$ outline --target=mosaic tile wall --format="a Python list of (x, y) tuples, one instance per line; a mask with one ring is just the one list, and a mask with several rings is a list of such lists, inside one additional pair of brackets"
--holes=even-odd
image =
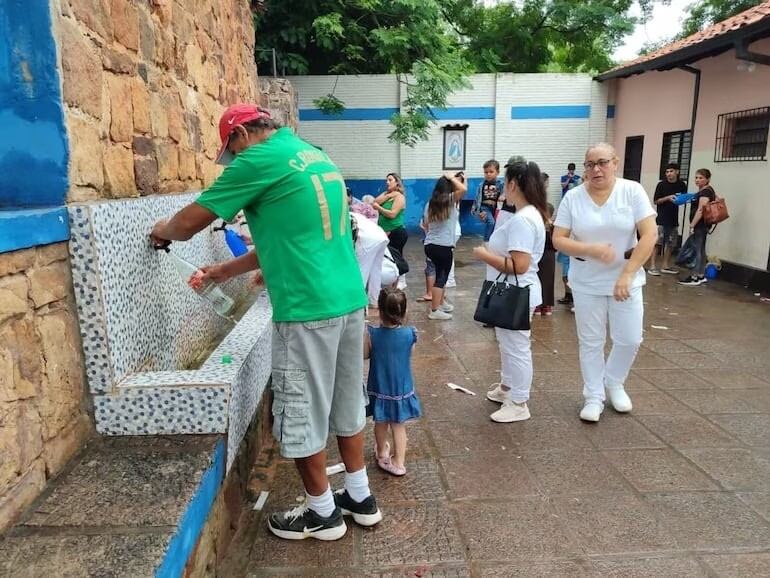
[[(70, 206), (72, 233), (70, 248), (75, 290), (89, 386), (93, 394), (97, 430), (104, 435), (144, 435), (228, 433), (228, 468), (257, 408), (270, 376), (271, 328), (271, 309), (268, 296), (264, 291), (236, 325), (216, 315), (208, 304), (193, 293), (173, 267), (165, 253), (153, 251), (146, 236), (156, 219), (169, 216), (193, 200), (196, 194), (177, 195)], [(204, 231), (186, 243), (175, 243), (171, 249), (191, 263), (201, 265), (231, 258), (221, 233)], [(237, 301), (248, 296), (247, 277), (227, 282), (222, 289)], [(193, 359), (205, 359), (198, 369), (184, 369)], [(223, 333), (224, 337), (206, 359), (207, 351)], [(225, 354), (230, 362), (223, 363)]]
[[(159, 218), (168, 217), (195, 199), (197, 194), (183, 194), (70, 206), (72, 234), (71, 251), (75, 291), (82, 320), (86, 322), (81, 331), (84, 343), (90, 345), (86, 354), (92, 392), (105, 391), (105, 384), (119, 382), (129, 374), (138, 371), (173, 370), (188, 366), (212, 341), (215, 336), (229, 327), (230, 323), (217, 315), (209, 305), (188, 288), (164, 252), (156, 252), (151, 247), (147, 236), (152, 226)], [(193, 264), (202, 265), (225, 260), (231, 257), (220, 232), (203, 231), (187, 242), (172, 244), (172, 250)], [(243, 297), (246, 291), (246, 277), (224, 283), (223, 290), (236, 300)]]

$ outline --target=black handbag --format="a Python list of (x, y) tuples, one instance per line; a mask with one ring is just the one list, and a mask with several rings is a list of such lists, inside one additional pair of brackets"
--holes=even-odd
[(393, 247), (389, 246), (388, 248), (392, 257), (384, 256), (392, 262), (396, 264), (398, 270), (399, 276), (404, 275), (409, 272), (409, 266), (407, 262), (403, 257), (400, 251)]
[[(509, 283), (507, 274), (501, 272), (494, 281), (484, 281), (474, 316), (474, 320), (497, 327), (510, 330), (530, 330), (530, 286), (520, 287), (514, 265), (514, 276), (516, 281), (515, 285)], [(505, 263), (507, 269), (507, 257)]]

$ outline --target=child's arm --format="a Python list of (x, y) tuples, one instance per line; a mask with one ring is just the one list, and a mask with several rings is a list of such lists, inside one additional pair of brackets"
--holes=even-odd
[(364, 359), (369, 359), (371, 351), (371, 342), (368, 330), (365, 330), (364, 335), (364, 356), (363, 354)]

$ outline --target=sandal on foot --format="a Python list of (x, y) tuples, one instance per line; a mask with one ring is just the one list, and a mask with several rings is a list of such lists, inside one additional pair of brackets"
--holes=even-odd
[(425, 302), (432, 301), (432, 297), (421, 296), (416, 299), (417, 302)]
[(404, 476), (406, 473), (406, 469), (403, 467), (399, 467), (391, 462), (390, 458), (385, 459), (378, 459), (377, 463), (380, 468), (386, 472), (398, 477)]
[(385, 442), (385, 453), (384, 451), (385, 456), (381, 456), (377, 444), (375, 440), (374, 448), (375, 458), (378, 462), (382, 459), (386, 459), (389, 460), (391, 455), (390, 452), (390, 446), (389, 442)]

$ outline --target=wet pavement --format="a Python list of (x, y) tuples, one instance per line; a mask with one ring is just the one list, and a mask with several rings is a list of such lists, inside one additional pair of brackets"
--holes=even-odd
[[(646, 291), (645, 340), (626, 385), (635, 407), (629, 416), (606, 409), (599, 424), (583, 424), (578, 417), (582, 399), (573, 314), (559, 305), (552, 317), (537, 317), (533, 324), (534, 381), (531, 403), (532, 420), (513, 424), (495, 424), (487, 416), (498, 407), (484, 399), (484, 392), (499, 379), (499, 356), (493, 332), (472, 320), (484, 267), (472, 261), (470, 250), (476, 241), (464, 239), (457, 253), (457, 288), (449, 291), (456, 307), (452, 321), (427, 321), (427, 307), (414, 301), (423, 288), (421, 248), (413, 238), (406, 247), (412, 270), (409, 276), (409, 321), (421, 331), (412, 367), (424, 409), (424, 418), (409, 425), (408, 475), (399, 479), (379, 471), (373, 461), (371, 426), (367, 446), (370, 482), (386, 518), (377, 527), (364, 530), (350, 521), (348, 534), (338, 542), (289, 542), (272, 537), (265, 528), (265, 514), (295, 504), (304, 491), (291, 462), (277, 462), (265, 511), (250, 513), (220, 575), (231, 576), (325, 575), (339, 576), (770, 576), (770, 304), (742, 288), (717, 282), (696, 288), (678, 286), (674, 277), (649, 278)], [(448, 388), (449, 381), (478, 393), (473, 396)], [(337, 450), (330, 445), (329, 464), (339, 462)], [(342, 474), (332, 476), (332, 489), (342, 486)], [(557, 297), (563, 293), (557, 279)]]

